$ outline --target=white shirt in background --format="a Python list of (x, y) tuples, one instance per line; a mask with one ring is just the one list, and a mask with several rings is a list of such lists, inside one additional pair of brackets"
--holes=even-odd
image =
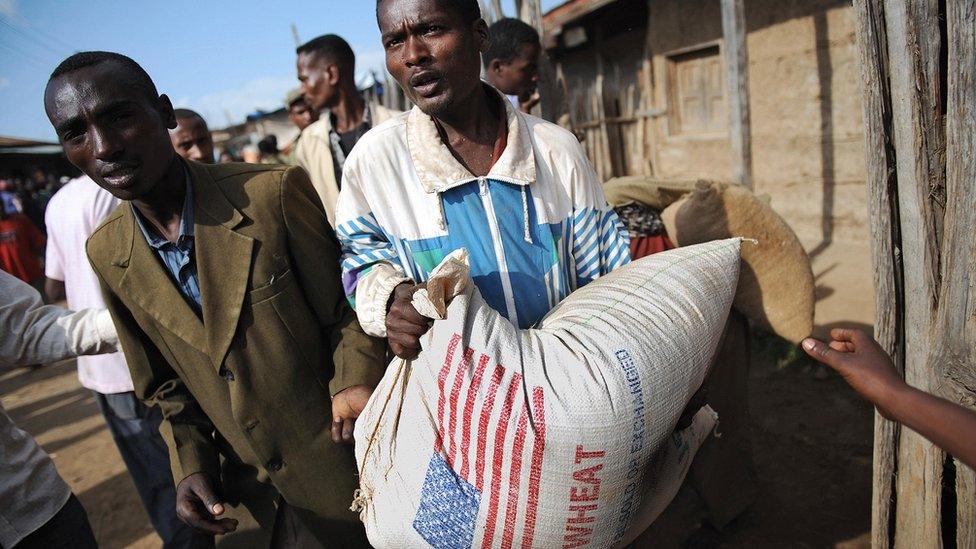
[[(68, 308), (75, 310), (105, 308), (97, 279), (87, 257), (85, 243), (104, 218), (121, 202), (85, 175), (72, 180), (52, 197), (47, 207), (45, 217), (48, 233), (45, 270), (46, 277), (64, 282)], [(133, 391), (133, 384), (123, 354), (119, 352), (111, 354), (81, 357), (77, 359), (79, 381), (85, 388), (104, 394), (111, 394)]]

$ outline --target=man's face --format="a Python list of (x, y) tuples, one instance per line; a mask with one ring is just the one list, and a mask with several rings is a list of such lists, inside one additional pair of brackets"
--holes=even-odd
[(492, 84), (505, 94), (518, 96), (521, 101), (525, 102), (535, 93), (539, 79), (538, 72), (538, 59), (541, 53), (541, 48), (539, 44), (526, 42), (520, 46), (518, 55), (508, 63), (504, 63), (497, 59), (492, 61), (489, 67)]
[(317, 111), (309, 107), (305, 100), (297, 100), (289, 106), (288, 114), (290, 121), (302, 131), (311, 124), (318, 120), (319, 116)]
[(339, 68), (335, 64), (331, 64), (320, 55), (311, 52), (299, 54), (296, 63), (297, 77), (301, 84), (302, 92), (308, 104), (318, 111), (334, 107), (338, 99)]
[(443, 0), (384, 0), (378, 7), (378, 21), (385, 51), (387, 68), (398, 82), (410, 100), (428, 115), (437, 117), (449, 111), (452, 105), (480, 90), (480, 54), (489, 44), (488, 30), (484, 20), (466, 24), (458, 11)]
[(176, 128), (176, 122), (171, 103), (164, 94), (153, 101), (142, 87), (133, 85), (133, 79), (123, 66), (113, 61), (106, 61), (62, 75), (50, 82), (45, 93), (45, 109), (69, 161), (116, 197), (125, 200), (137, 199), (148, 194), (163, 177), (173, 160), (174, 151), (169, 136), (168, 128)]
[(204, 121), (198, 117), (177, 119), (177, 127), (170, 131), (170, 137), (174, 148), (179, 155), (186, 159), (209, 164), (214, 163), (214, 145), (211, 134)]

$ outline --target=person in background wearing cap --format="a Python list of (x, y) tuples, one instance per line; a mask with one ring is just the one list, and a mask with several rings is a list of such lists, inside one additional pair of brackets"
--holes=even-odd
[(297, 165), (297, 161), (295, 151), (305, 129), (310, 125), (319, 120), (319, 113), (309, 105), (302, 93), (301, 88), (295, 88), (288, 93), (285, 99), (285, 107), (290, 121), (298, 128), (299, 132), (297, 136), (280, 151), (280, 157), (285, 164), (293, 165)]
[(170, 130), (170, 138), (177, 153), (185, 159), (212, 165), (215, 161), (213, 140), (206, 122), (203, 117), (194, 111), (182, 108), (173, 110), (176, 116), (177, 127)]
[(308, 172), (325, 209), (330, 225), (335, 226), (335, 212), (345, 160), (361, 137), (375, 125), (380, 124), (398, 114), (379, 105), (369, 105), (361, 96), (355, 82), (355, 55), (348, 43), (340, 37), (332, 34), (317, 37), (297, 48), (297, 76), (302, 85), (302, 91), (308, 104), (322, 114), (318, 121), (308, 126), (295, 150), (298, 164)]

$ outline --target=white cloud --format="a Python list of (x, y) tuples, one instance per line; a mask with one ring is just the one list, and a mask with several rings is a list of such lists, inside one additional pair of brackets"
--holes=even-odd
[(5, 77), (0, 77), (0, 89), (6, 88), (6, 87), (10, 86), (11, 83), (9, 79)]
[(299, 84), (293, 75), (286, 76), (264, 77), (254, 79), (237, 88), (222, 90), (194, 98), (182, 97), (173, 105), (178, 108), (190, 108), (200, 113), (208, 122), (211, 127), (217, 128), (242, 122), (247, 115), (259, 109), (268, 112), (276, 110), (282, 106), (287, 92)]
[(19, 11), (17, 3), (17, 0), (0, 0), (0, 15), (4, 16), (11, 19), (15, 18), (18, 15)]

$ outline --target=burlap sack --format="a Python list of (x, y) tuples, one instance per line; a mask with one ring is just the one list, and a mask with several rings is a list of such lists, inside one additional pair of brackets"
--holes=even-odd
[(611, 179), (604, 184), (604, 193), (609, 204), (614, 208), (635, 203), (646, 205), (659, 211), (664, 209), (694, 189), (697, 182), (692, 180), (666, 180), (658, 179), (648, 176), (627, 176)]
[(668, 206), (661, 214), (669, 236), (676, 245), (684, 246), (733, 237), (741, 237), (758, 241), (757, 245), (744, 244), (742, 248), (742, 265), (739, 286), (733, 305), (757, 325), (797, 344), (812, 332), (815, 311), (814, 278), (808, 256), (791, 228), (769, 205), (747, 189), (738, 185), (700, 181), (693, 192)]

